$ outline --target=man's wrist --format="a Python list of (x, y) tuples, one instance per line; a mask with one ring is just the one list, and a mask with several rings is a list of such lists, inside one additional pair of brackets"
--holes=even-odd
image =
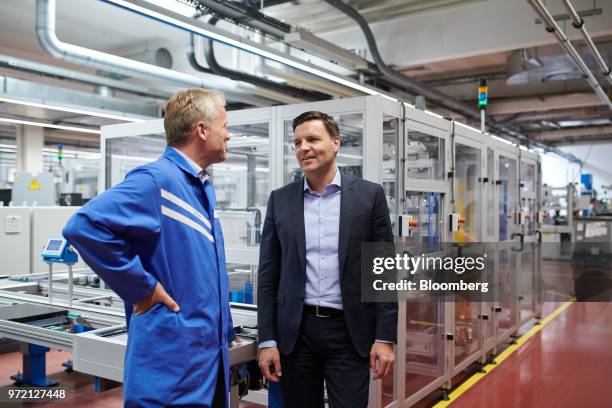
[(275, 347), (277, 347), (277, 343), (275, 340), (271, 339), (272, 340), (267, 340), (260, 343), (258, 347), (260, 349)]

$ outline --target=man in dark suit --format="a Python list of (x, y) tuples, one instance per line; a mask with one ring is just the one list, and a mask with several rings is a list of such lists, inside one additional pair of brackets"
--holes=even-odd
[(336, 155), (340, 146), (339, 128), (333, 118), (321, 112), (305, 112), (293, 120), (295, 156), (306, 177), (272, 192), (269, 198), (262, 236), (258, 277), (258, 301), (259, 365), (266, 379), (275, 382), (281, 380), (285, 407), (319, 408), (324, 406), (323, 384), (326, 380), (329, 407), (365, 408), (368, 402), (369, 368), (373, 370), (373, 378), (378, 379), (390, 372), (393, 367), (397, 325), (397, 303), (361, 303), (361, 242), (393, 242), (393, 234), (383, 188), (379, 185), (340, 172), (336, 165)]

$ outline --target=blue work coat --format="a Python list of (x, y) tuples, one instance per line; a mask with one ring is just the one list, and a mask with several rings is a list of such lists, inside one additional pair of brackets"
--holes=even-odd
[[(176, 406), (209, 407), (214, 396), (219, 367), (223, 367), (226, 395), (229, 390), (229, 360), (228, 345), (235, 336), (228, 301), (228, 283), (221, 226), (215, 215), (213, 186), (206, 187), (187, 161), (171, 147), (158, 160), (130, 171), (124, 181), (89, 202), (70, 219), (63, 232), (64, 236), (78, 251), (84, 260), (125, 302), (128, 327), (128, 339), (124, 370), (124, 398), (126, 407), (163, 407)], [(178, 313), (171, 312), (165, 305), (156, 305), (140, 316), (132, 314), (132, 306), (150, 294), (158, 281), (181, 307)]]

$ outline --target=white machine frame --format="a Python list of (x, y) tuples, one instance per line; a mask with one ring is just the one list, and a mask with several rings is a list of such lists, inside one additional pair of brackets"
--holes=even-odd
[[(448, 227), (448, 217), (453, 209), (451, 201), (452, 185), (455, 181), (451, 173), (455, 147), (459, 144), (480, 150), (480, 176), (475, 185), (480, 191), (475, 203), (479, 208), (476, 224), (480, 227), (474, 238), (481, 242), (500, 242), (500, 218), (498, 213), (502, 200), (500, 172), (500, 158), (515, 160), (516, 168), (511, 176), (514, 184), (506, 187), (513, 189), (513, 202), (509, 203), (506, 222), (507, 235), (500, 245), (508, 252), (518, 242), (515, 233), (526, 233), (526, 227), (516, 225), (521, 198), (532, 200), (532, 217), (540, 207), (539, 188), (520, 193), (520, 169), (523, 163), (535, 166), (535, 187), (541, 183), (539, 158), (537, 154), (478, 130), (406, 104), (399, 104), (378, 95), (228, 112), (228, 126), (267, 122), (269, 131), (269, 190), (281, 187), (288, 172), (285, 162), (285, 140), (286, 122), (306, 111), (317, 110), (335, 116), (362, 114), (362, 178), (379, 183), (390, 182), (383, 179), (383, 170), (389, 168), (395, 161), (395, 185), (386, 192), (395, 204), (390, 208), (397, 235), (398, 229), (397, 217), (403, 214), (407, 192), (440, 194), (440, 209), (439, 242), (451, 242), (454, 238)], [(477, 326), (479, 347), (460, 362), (455, 362), (456, 355), (454, 339), (457, 329), (455, 304), (451, 302), (442, 303), (437, 306), (437, 321), (427, 323), (443, 340), (422, 336), (432, 341), (431, 350), (439, 361), (438, 369), (427, 384), (414, 392), (406, 390), (407, 365), (415, 366), (410, 359), (408, 341), (412, 342), (417, 334), (405, 331), (411, 303), (400, 302), (395, 369), (390, 377), (371, 383), (370, 407), (400, 408), (414, 405), (424, 397), (439, 388), (450, 389), (454, 376), (470, 365), (478, 362), (483, 363), (500, 349), (500, 345), (516, 334), (520, 326), (539, 318), (541, 311), (535, 278), (540, 271), (535, 223), (531, 233), (525, 235), (525, 245), (533, 245), (534, 250), (532, 270), (524, 273), (534, 274), (531, 312), (519, 321), (521, 306), (518, 299), (508, 304), (493, 302), (482, 302), (478, 307), (480, 320), (473, 323)], [(405, 149), (413, 131), (444, 140), (444, 151), (439, 153), (444, 162), (440, 177), (435, 179), (409, 177), (405, 169), (406, 162)], [(101, 145), (103, 163), (100, 176), (100, 192), (106, 188), (107, 141), (115, 138), (163, 133), (163, 120), (155, 120), (147, 122), (102, 126)], [(258, 248), (250, 247), (226, 247), (228, 263), (258, 265)], [(397, 127), (394, 157), (383, 159), (383, 121), (394, 118)], [(495, 290), (499, 290), (500, 252), (498, 248), (493, 262), (496, 279)], [(520, 255), (511, 256), (505, 270), (516, 271), (522, 260)], [(519, 282), (519, 272), (512, 272), (508, 277), (515, 295)], [(510, 317), (503, 327), (502, 314)]]

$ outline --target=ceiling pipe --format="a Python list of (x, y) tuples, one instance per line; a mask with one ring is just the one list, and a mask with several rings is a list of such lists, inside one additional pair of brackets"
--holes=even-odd
[(580, 31), (587, 45), (591, 51), (603, 74), (610, 84), (612, 84), (612, 70), (606, 63), (596, 46), (591, 36), (587, 31), (585, 22), (578, 14), (569, 0), (562, 0), (572, 20), (572, 25)]
[[(212, 83), (197, 77), (105, 53), (62, 42), (58, 39), (55, 30), (56, 4), (55, 0), (37, 0), (36, 9), (36, 32), (42, 47), (53, 56), (67, 62), (79, 64), (114, 73), (158, 81), (162, 81), (181, 86), (213, 88), (225, 91), (230, 98), (256, 105), (269, 105), (271, 100), (254, 96), (251, 91), (242, 91), (232, 88), (231, 89), (220, 87), (218, 83)], [(448, 96), (437, 91), (429, 89), (416, 82), (384, 66), (393, 73), (396, 80), (401, 80), (403, 84), (402, 88), (408, 88), (406, 81), (416, 85), (412, 91), (427, 97), (436, 103), (451, 110), (464, 115), (471, 119), (475, 119), (475, 114), (479, 119), (479, 114), (464, 103), (452, 100)], [(530, 142), (529, 138), (513, 129), (502, 126), (491, 125), (490, 128), (520, 140)], [(531, 143), (575, 162), (581, 162), (577, 158), (564, 152), (539, 143)], [(360, 19), (364, 23), (372, 41), (373, 36), (365, 21), (355, 10), (349, 7)], [(373, 90), (369, 89), (367, 93), (371, 94)], [(384, 96), (384, 92), (377, 92)]]
[(373, 34), (367, 22), (360, 13), (351, 6), (345, 3), (341, 0), (323, 0), (327, 3), (348, 16), (358, 24), (366, 38), (367, 43), (375, 63), (377, 67), (384, 76), (387, 81), (393, 85), (408, 91), (425, 97), (432, 102), (440, 106), (463, 115), (474, 120), (480, 121), (480, 113), (465, 103), (455, 100), (449, 96), (424, 85), (397, 72), (385, 64), (380, 54)]
[[(319, 92), (306, 90), (266, 79), (262, 77), (241, 72), (221, 66), (216, 59), (213, 47), (213, 41), (209, 39), (204, 40), (204, 53), (208, 67), (203, 67), (197, 60), (194, 49), (195, 39), (193, 34), (191, 34), (189, 51), (188, 56), (189, 61), (193, 68), (202, 72), (210, 72), (214, 74), (249, 83), (277, 92), (285, 93), (291, 96), (305, 100), (312, 101), (326, 100), (331, 99), (329, 95)], [(207, 23), (215, 26), (219, 19), (218, 17), (213, 17)]]
[[(409, 92), (424, 96), (439, 106), (464, 116), (471, 120), (480, 121), (480, 112), (466, 104), (456, 100), (445, 94), (420, 83), (397, 72), (385, 64), (378, 50), (375, 38), (367, 22), (360, 13), (351, 6), (345, 3), (341, 0), (323, 0), (328, 4), (342, 12), (351, 18), (358, 24), (366, 38), (367, 43), (377, 68), (385, 75), (384, 79), (396, 86)], [(491, 120), (488, 126), (490, 129), (501, 134), (505, 134), (520, 141), (523, 141), (530, 145), (534, 145), (545, 149), (571, 161), (580, 163), (579, 159), (572, 155), (541, 143), (532, 141), (529, 137), (514, 129)]]
[(607, 107), (612, 110), (612, 103), (607, 95), (600, 85), (595, 77), (563, 31), (559, 27), (550, 13), (540, 0), (527, 0), (534, 10), (542, 19), (546, 27), (546, 31), (553, 33), (572, 61), (583, 75), (596, 94)]
[(167, 100), (172, 94), (169, 92), (158, 90), (144, 86), (132, 84), (117, 80), (67, 69), (4, 55), (0, 55), (0, 67), (36, 74), (55, 79), (69, 80), (74, 82), (83, 84), (108, 87), (115, 90), (146, 97)]
[(256, 105), (269, 105), (271, 101), (251, 94), (251, 93), (226, 86), (221, 86), (218, 82), (171, 70), (129, 59), (63, 42), (58, 39), (56, 32), (56, 0), (36, 0), (36, 34), (43, 49), (55, 58), (68, 62), (122, 75), (155, 81), (161, 81), (181, 87), (193, 87), (215, 89), (225, 92), (228, 98)]

